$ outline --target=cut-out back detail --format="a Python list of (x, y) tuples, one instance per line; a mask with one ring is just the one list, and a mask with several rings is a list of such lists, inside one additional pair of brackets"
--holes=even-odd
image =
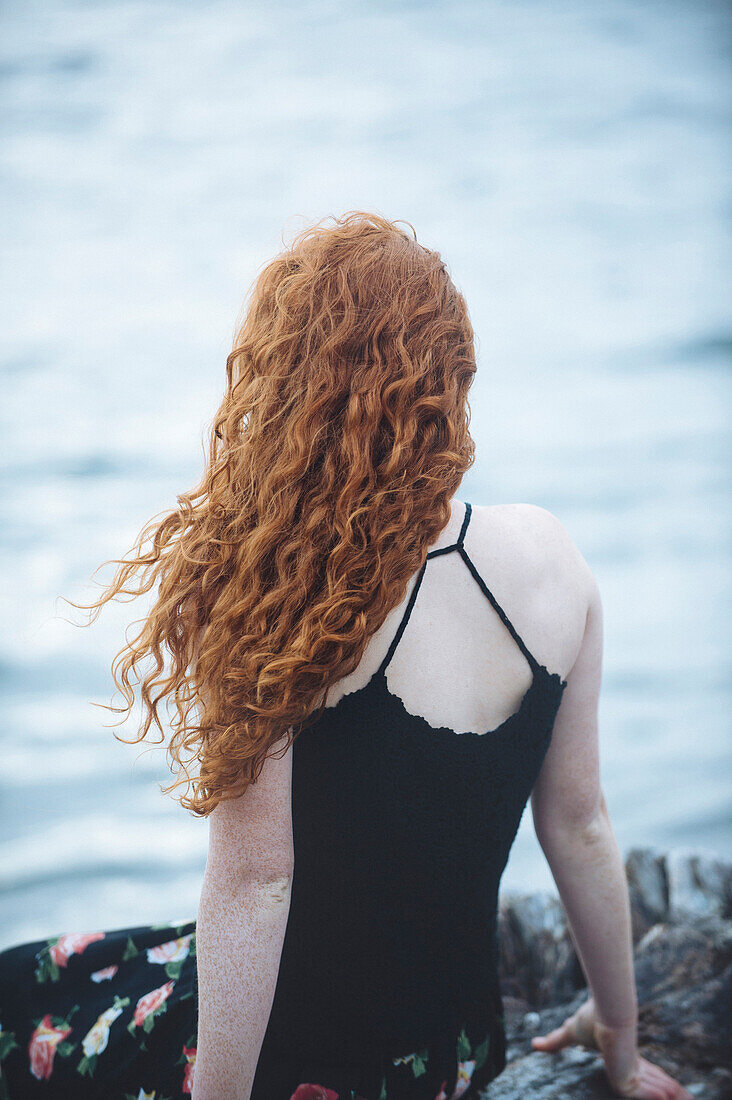
[[(436, 726), (422, 715), (408, 711), (401, 697), (390, 689), (385, 671), (378, 668), (364, 685), (342, 695), (336, 703), (325, 708), (323, 713), (330, 715), (348, 702), (377, 688), (406, 715), (416, 721), (423, 724), (425, 729), (434, 734), (448, 734), (455, 737), (476, 738), (490, 738), (498, 734), (506, 732), (512, 723), (521, 717), (532, 696), (539, 686), (539, 677), (544, 674), (553, 679), (559, 679), (558, 674), (549, 672), (544, 666), (539, 666), (539, 671), (533, 673), (531, 683), (522, 697), (517, 709), (494, 728), (486, 732), (458, 731), (446, 725)], [(558, 680), (562, 686), (566, 686), (564, 681)]]
[[(457, 540), (451, 544), (429, 551), (414, 583), (405, 609), (385, 655), (377, 669), (364, 685), (344, 694), (333, 704), (325, 708), (326, 713), (335, 711), (344, 701), (373, 689), (378, 684), (386, 695), (403, 708), (405, 714), (424, 723), (426, 728), (434, 732), (450, 732), (456, 736), (485, 737), (504, 731), (512, 721), (521, 715), (535, 690), (541, 677), (558, 682), (562, 689), (568, 684), (558, 673), (552, 673), (535, 658), (484, 581), (465, 548), (464, 541), (472, 513), (472, 505), (465, 501), (465, 514)], [(493, 729), (484, 732), (466, 731), (457, 731), (446, 725), (436, 726), (422, 715), (408, 711), (401, 697), (389, 688), (386, 671), (402, 638), (416, 602), (428, 562), (432, 558), (453, 552), (457, 552), (508, 630), (528, 662), (532, 672), (532, 679), (516, 710)]]
[(514, 639), (527, 660), (535, 677), (540, 670), (546, 671), (546, 667), (539, 663), (528, 649), (506, 614), (482, 578), (464, 546), (465, 535), (471, 518), (472, 508), (470, 502), (465, 502), (465, 514), (457, 541), (447, 546), (438, 548), (427, 553), (426, 559), (419, 571), (401, 620), (384, 658), (379, 667), (378, 672), (383, 674), (388, 666), (400, 641), (411, 615), (426, 569), (427, 563), (431, 558), (456, 551), (465, 563), (480, 588), (486, 596)]

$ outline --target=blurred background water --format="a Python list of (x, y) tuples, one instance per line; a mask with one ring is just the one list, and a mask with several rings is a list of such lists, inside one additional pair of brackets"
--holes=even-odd
[[(729, 245), (724, 166), (729, 156), (729, 7), (720, 0), (649, 0), (285, 2), (7, 0), (0, 16), (0, 195), (2, 199), (2, 592), (0, 761), (0, 945), (57, 933), (194, 916), (209, 829), (158, 789), (168, 779), (163, 752), (119, 744), (106, 726), (113, 687), (108, 666), (144, 605), (114, 605), (88, 630), (68, 625), (73, 613), (57, 596), (83, 601), (95, 594), (88, 578), (101, 561), (126, 553), (142, 524), (198, 479), (204, 433), (220, 398), (236, 318), (250, 281), (288, 234), (325, 215), (361, 208), (412, 221), (422, 242), (441, 251), (469, 303), (478, 338), (479, 372), (470, 398), (478, 457), (458, 496), (479, 503), (534, 501), (563, 521), (599, 579), (605, 607), (605, 658), (601, 713), (602, 778), (619, 842), (728, 849), (730, 837), (729, 644)], [(526, 812), (503, 883), (515, 889), (552, 885)]]

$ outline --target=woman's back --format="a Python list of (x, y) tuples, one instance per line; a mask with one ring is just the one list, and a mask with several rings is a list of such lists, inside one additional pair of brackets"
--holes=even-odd
[[(484, 595), (460, 552), (442, 553), (457, 544), (466, 514), (466, 505), (453, 497), (451, 518), (432, 549), (408, 622), (388, 666), (388, 689), (402, 700), (408, 712), (424, 717), (431, 725), (483, 734), (514, 714), (532, 681), (531, 666), (489, 598)], [(580, 645), (587, 606), (586, 566), (564, 528), (551, 513), (536, 505), (471, 506), (463, 547), (472, 564), (536, 661), (564, 676), (572, 664)], [(393, 641), (404, 616), (417, 579), (415, 574), (401, 603), (390, 611), (380, 629), (372, 636), (357, 669), (331, 688), (326, 704), (333, 707), (343, 695), (362, 688), (378, 668)]]
[[(566, 680), (546, 663), (554, 659), (570, 666), (573, 637), (582, 626), (581, 591), (560, 618), (551, 600), (572, 591), (567, 565), (541, 561), (553, 548), (534, 545), (528, 533), (541, 522), (541, 509), (478, 509), (453, 500), (452, 517), (405, 596), (371, 640), (356, 671), (336, 685), (320, 718), (300, 730), (292, 745), (292, 817), (295, 865), (289, 916), (276, 992), (252, 1093), (253, 1100), (291, 1093), (299, 1082), (325, 1081), (338, 1095), (395, 1098), (449, 1096), (459, 1081), (482, 1085), (497, 1075), (505, 1063), (505, 1040), (497, 975), (496, 915), (498, 886), (522, 813), (548, 747)], [(484, 571), (492, 559), (506, 589), (524, 573), (518, 612), (499, 603)], [(503, 539), (487, 546), (486, 535), (503, 525)], [(527, 646), (514, 621), (541, 646)]]

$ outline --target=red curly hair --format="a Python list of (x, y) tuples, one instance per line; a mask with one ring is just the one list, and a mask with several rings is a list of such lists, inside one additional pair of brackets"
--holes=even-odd
[(139, 632), (115, 657), (111, 672), (125, 704), (107, 708), (129, 716), (138, 683), (145, 719), (131, 743), (144, 741), (154, 724), (166, 740), (158, 709), (164, 700), (170, 715), (168, 761), (179, 768), (178, 778), (163, 793), (187, 785), (178, 801), (194, 814), (207, 817), (221, 800), (238, 796), (257, 778), (267, 756), (284, 735), (287, 744), (322, 711), (328, 687), (355, 669), (371, 636), (405, 596), (409, 581), (450, 518), (450, 501), (474, 458), (467, 394), (476, 369), (474, 335), (464, 298), (456, 289), (439, 254), (419, 244), (415, 234), (376, 214), (353, 211), (303, 230), (255, 278), (228, 360), (226, 391), (211, 428), (206, 466), (198, 486), (178, 497), (178, 506), (147, 524), (99, 599), (88, 605), (92, 622), (106, 602), (120, 595), (137, 596), (156, 587), (155, 600)]

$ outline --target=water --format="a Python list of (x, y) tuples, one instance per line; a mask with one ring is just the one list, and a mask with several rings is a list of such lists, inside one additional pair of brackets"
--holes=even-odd
[[(0, 37), (3, 386), (1, 728), (0, 942), (195, 915), (209, 828), (158, 791), (167, 778), (163, 755), (115, 742), (100, 704), (111, 698), (109, 667), (127, 626), (145, 607), (115, 606), (87, 631), (70, 626), (59, 594), (81, 602), (95, 593), (87, 579), (99, 563), (127, 551), (141, 525), (196, 481), (202, 460), (201, 440), (220, 397), (236, 316), (254, 274), (292, 230), (328, 214), (361, 207), (412, 221), (424, 243), (441, 250), (470, 304), (481, 360), (471, 403), (478, 459), (458, 495), (474, 502), (533, 501), (557, 514), (597, 575), (605, 608), (605, 664), (600, 718), (603, 783), (619, 843), (730, 848), (728, 547), (729, 243), (722, 164), (728, 152), (729, 70), (727, 5), (699, 0), (425, 3), (15, 2), (4, 4)], [(526, 813), (503, 883), (531, 889), (552, 884)]]

